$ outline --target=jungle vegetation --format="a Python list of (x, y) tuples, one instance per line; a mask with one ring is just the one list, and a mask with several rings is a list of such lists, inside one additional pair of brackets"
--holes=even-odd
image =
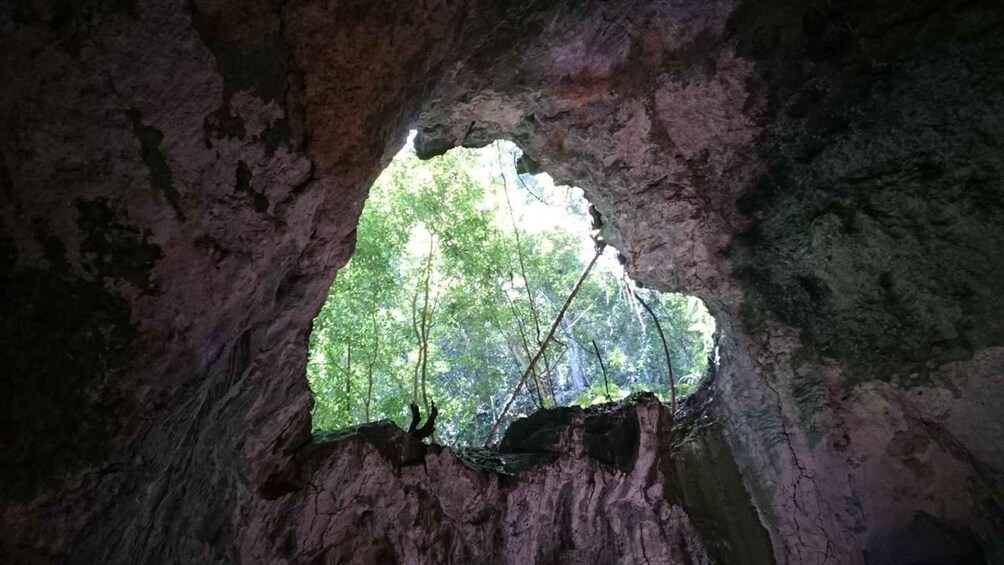
[[(625, 276), (612, 248), (597, 253), (588, 206), (579, 189), (554, 185), (547, 175), (517, 174), (518, 147), (501, 141), (477, 150), (459, 148), (427, 161), (419, 160), (409, 142), (373, 185), (358, 227), (357, 247), (348, 265), (339, 271), (325, 304), (315, 320), (310, 340), (307, 376), (314, 395), (313, 424), (316, 432), (390, 418), (403, 427), (409, 419), (408, 406), (413, 400), (427, 413), (433, 400), (439, 409), (435, 440), (454, 445), (481, 445), (496, 427), (545, 406), (603, 403), (639, 390), (653, 391), (669, 403), (670, 393), (665, 351), (671, 357), (676, 396), (688, 393), (705, 373), (712, 346), (713, 320), (698, 298), (639, 289)], [(666, 348), (647, 310), (660, 322)], [(581, 278), (581, 285), (571, 302), (568, 297)]]

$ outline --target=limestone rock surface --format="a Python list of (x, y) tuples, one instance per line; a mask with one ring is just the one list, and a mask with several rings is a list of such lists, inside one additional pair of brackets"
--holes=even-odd
[[(544, 411), (518, 423), (515, 440), (511, 429), (499, 450), (456, 450), (424, 446), (391, 423), (368, 424), (329, 436), (304, 449), (291, 467), (268, 483), (278, 487), (250, 511), (255, 518), (243, 528), (238, 540), (242, 561), (263, 562), (281, 559), (343, 563), (638, 563), (643, 562), (712, 563), (699, 533), (675, 495), (663, 466), (670, 458), (672, 428), (668, 410), (649, 395), (619, 407), (608, 405), (598, 409), (569, 408)], [(766, 531), (757, 532), (766, 545)]]
[[(999, 1), (894, 0), (774, 2), (763, 0), (581, 1), (392, 0), (19, 0), (0, 3), (0, 532), (0, 562), (151, 563), (280, 560), (462, 561), (467, 556), (581, 563), (611, 540), (620, 559), (825, 564), (1004, 563), (1004, 169), (1004, 17)], [(304, 365), (310, 323), (337, 271), (349, 259), (368, 187), (414, 126), (424, 155), (509, 137), (555, 179), (581, 186), (604, 218), (604, 237), (626, 257), (630, 274), (647, 286), (701, 296), (718, 320), (718, 370), (694, 411), (676, 415), (679, 435), (651, 431), (657, 407), (639, 403), (639, 450), (632, 455), (582, 436), (554, 444), (523, 437), (521, 447), (561, 445), (510, 485), (502, 475), (468, 469), (451, 451), (430, 452), (389, 437), (405, 454), (398, 460), (362, 434), (326, 444), (311, 438)], [(368, 519), (390, 533), (357, 529)], [(647, 450), (654, 436), (673, 445)], [(737, 512), (714, 511), (728, 499)]]

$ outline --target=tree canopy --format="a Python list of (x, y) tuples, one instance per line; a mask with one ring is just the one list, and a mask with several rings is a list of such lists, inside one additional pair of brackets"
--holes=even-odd
[[(420, 161), (409, 143), (394, 159), (371, 189), (357, 232), (357, 248), (348, 265), (339, 272), (311, 333), (307, 376), (314, 395), (314, 429), (327, 430), (384, 418), (407, 423), (409, 402), (415, 401), (428, 412), (430, 400), (438, 404), (437, 440), (466, 446), (483, 442), (545, 338), (566, 298), (594, 254), (587, 203), (578, 189), (553, 185), (548, 176), (517, 175), (515, 164), (520, 152), (512, 143), (498, 142), (479, 150), (457, 149), (427, 161)], [(632, 287), (609, 248), (580, 288), (502, 423), (545, 406), (594, 403), (620, 398), (635, 390), (649, 390), (668, 398), (669, 380), (661, 339), (634, 296), (636, 291), (661, 322), (672, 361), (678, 396), (692, 388), (705, 372), (715, 323), (699, 300), (681, 295), (658, 293)]]

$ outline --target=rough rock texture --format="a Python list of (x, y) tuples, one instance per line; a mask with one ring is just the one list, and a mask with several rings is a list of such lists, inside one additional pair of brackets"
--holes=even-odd
[[(938, 0), (769, 2), (765, 0), (579, 1), (201, 0), (9, 0), (0, 4), (0, 470), (0, 560), (7, 562), (206, 562), (320, 556), (337, 563), (340, 539), (376, 561), (456, 558), (480, 535), (494, 535), (485, 556), (554, 549), (539, 561), (573, 562), (596, 545), (571, 545), (541, 496), (560, 507), (589, 498), (587, 486), (553, 487), (575, 464), (600, 474), (616, 500), (635, 506), (622, 518), (642, 528), (618, 546), (629, 556), (706, 551), (724, 563), (1004, 563), (1004, 209), (1004, 17), (998, 1)], [(360, 438), (311, 444), (304, 366), (308, 328), (336, 271), (348, 259), (367, 188), (413, 124), (426, 155), (506, 137), (517, 141), (544, 171), (583, 188), (605, 218), (606, 238), (627, 257), (631, 274), (648, 286), (697, 293), (719, 319), (720, 367), (699, 411), (677, 415), (681, 427), (658, 464), (579, 440), (561, 443), (563, 455), (525, 470), (515, 485), (500, 476), (465, 470), (448, 450), (424, 456), (425, 465), (403, 465)], [(472, 514), (444, 523), (458, 499), (444, 486), (462, 481), (470, 493), (507, 499), (481, 526)], [(390, 511), (340, 492), (369, 475), (403, 490), (381, 499)], [(297, 461), (309, 462), (311, 488), (332, 494), (323, 517), (302, 485)], [(396, 533), (341, 529), (355, 510)], [(542, 511), (509, 523), (521, 499)], [(567, 519), (597, 519), (600, 504)], [(657, 469), (662, 479), (632, 475), (640, 468)], [(713, 510), (721, 499), (733, 501), (735, 513)]]
[(716, 386), (722, 430), (773, 539), (778, 561), (799, 563), (1004, 562), (1004, 478), (1000, 455), (1004, 434), (998, 421), (1004, 375), (1000, 361), (1004, 252), (1004, 154), (1004, 81), (999, 9), (977, 3), (742, 3), (673, 3), (618, 8), (608, 3), (587, 5), (546, 20), (546, 29), (488, 64), (462, 66), (438, 90), (422, 116), (422, 146), (429, 155), (455, 144), (477, 145), (500, 135), (516, 140), (542, 169), (583, 188), (607, 220), (607, 237), (624, 253), (633, 276), (654, 288), (695, 292), (707, 302), (719, 321), (721, 366)]
[[(710, 563), (707, 550), (684, 508), (670, 501), (674, 491), (660, 468), (673, 457), (669, 451), (672, 421), (666, 408), (650, 395), (619, 408), (561, 409), (539, 413), (512, 426), (498, 451), (474, 450), (461, 454), (439, 447), (427, 448), (390, 423), (369, 424), (324, 438), (301, 450), (291, 467), (268, 483), (276, 489), (248, 510), (254, 517), (238, 535), (239, 555), (245, 562), (266, 562), (277, 557), (340, 563), (642, 563)], [(756, 532), (766, 544), (766, 531)]]

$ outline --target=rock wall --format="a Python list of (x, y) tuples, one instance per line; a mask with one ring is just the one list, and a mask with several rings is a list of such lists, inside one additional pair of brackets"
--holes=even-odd
[[(610, 405), (594, 409), (566, 408), (543, 411), (512, 426), (497, 451), (474, 449), (458, 453), (446, 448), (427, 448), (390, 423), (369, 424), (320, 439), (300, 452), (292, 465), (269, 483), (276, 489), (249, 509), (253, 518), (239, 535), (240, 557), (244, 562), (267, 562), (277, 558), (334, 563), (638, 563), (642, 562), (711, 563), (700, 535), (681, 504), (671, 502), (676, 491), (661, 470), (670, 459), (673, 430), (668, 410), (650, 395), (616, 408)], [(766, 532), (760, 529), (758, 533), (766, 548)]]
[(583, 188), (607, 220), (606, 237), (626, 256), (632, 276), (651, 287), (696, 293), (709, 304), (721, 327), (717, 408), (726, 438), (772, 537), (778, 562), (812, 563), (1002, 562), (1002, 469), (998, 450), (1004, 434), (994, 415), (1001, 407), (1002, 234), (1001, 113), (1000, 9), (989, 4), (929, 3), (741, 3), (634, 5), (628, 10), (597, 3), (548, 20), (549, 29), (490, 64), (463, 67), (441, 87), (421, 117), (427, 154), (455, 144), (477, 145), (500, 135), (515, 139), (542, 169)]
[[(304, 361), (310, 322), (337, 270), (352, 253), (355, 224), (369, 185), (414, 124), (425, 155), (509, 137), (558, 180), (580, 185), (605, 218), (605, 238), (626, 256), (632, 276), (649, 286), (698, 294), (719, 319), (720, 368), (700, 413), (709, 423), (655, 467), (665, 479), (637, 481), (626, 471), (607, 487), (659, 518), (620, 524), (669, 524), (672, 529), (622, 541), (616, 557), (716, 553), (721, 562), (756, 562), (766, 554), (753, 533), (766, 530), (776, 563), (1004, 562), (1004, 369), (1004, 171), (1004, 39), (1001, 8), (993, 2), (935, 2), (533, 1), (193, 0), (19, 1), (0, 3), (0, 357), (6, 374), (0, 381), (0, 557), (9, 562), (194, 562), (316, 557), (337, 563), (345, 543), (376, 560), (475, 556), (531, 556), (543, 562), (574, 562), (599, 545), (538, 537), (567, 531), (539, 500), (534, 519), (515, 525), (492, 513), (483, 525), (453, 527), (422, 495), (459, 505), (436, 481), (469, 480), (471, 496), (565, 496), (584, 501), (584, 485), (562, 494), (564, 463), (546, 463), (503, 489), (504, 477), (466, 471), (448, 450), (424, 456), (425, 465), (397, 469), (363, 440), (311, 444)], [(298, 485), (297, 461), (311, 461), (311, 488), (330, 494), (367, 476), (342, 477), (351, 460), (401, 490), (380, 504), (333, 496), (325, 516)], [(756, 519), (735, 520), (696, 502), (745, 489), (752, 498)], [(397, 532), (387, 539), (340, 530), (339, 521), (357, 511)], [(601, 504), (568, 519), (594, 520)], [(671, 485), (659, 496), (645, 490), (658, 482)]]

